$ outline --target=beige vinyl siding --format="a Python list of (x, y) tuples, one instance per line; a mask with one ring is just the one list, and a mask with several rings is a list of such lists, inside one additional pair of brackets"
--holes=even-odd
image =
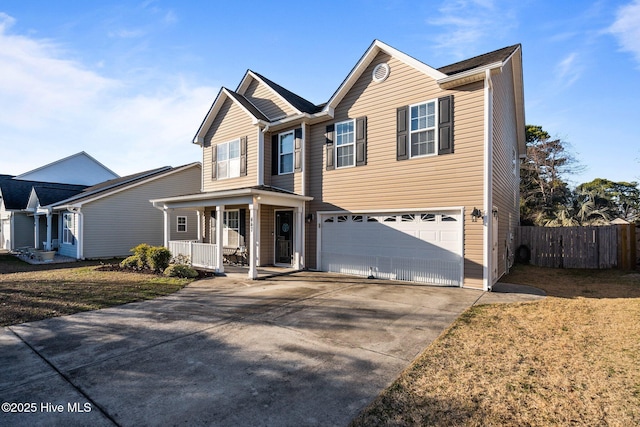
[[(248, 187), (256, 184), (257, 156), (257, 129), (249, 115), (230, 99), (226, 99), (205, 136), (203, 148), (203, 167), (202, 186), (204, 191), (216, 191), (237, 188)], [(247, 175), (234, 178), (212, 180), (212, 152), (217, 144), (231, 141), (243, 137), (247, 137)]]
[[(191, 167), (182, 171), (164, 176), (84, 204), (81, 209), (83, 217), (83, 254), (85, 258), (99, 258), (130, 255), (129, 250), (140, 243), (147, 243), (151, 245), (164, 245), (164, 220), (162, 211), (154, 207), (148, 200), (199, 192), (200, 167)], [(197, 238), (197, 213), (193, 211), (174, 211), (171, 215), (171, 238), (182, 240)], [(178, 215), (187, 217), (188, 233), (175, 233)]]
[[(335, 120), (312, 126), (310, 133), (310, 195), (315, 198), (310, 204), (311, 213), (320, 210), (365, 210), (427, 208), (465, 206), (464, 254), (465, 258), (465, 286), (481, 288), (483, 255), (482, 222), (472, 222), (470, 216), (471, 209), (483, 206), (483, 128), (484, 112), (483, 83), (479, 82), (451, 91), (443, 91), (427, 76), (384, 53), (379, 53), (335, 110)], [(437, 98), (449, 94), (454, 94), (454, 154), (417, 158), (401, 161), (396, 161), (396, 108)], [(325, 171), (325, 128), (326, 124), (367, 115), (367, 165)], [(307, 234), (307, 266), (315, 268), (316, 227), (309, 227)], [(388, 63), (391, 70), (388, 79), (381, 83), (373, 83), (371, 77), (373, 68), (383, 61)]]
[(284, 129), (280, 131), (272, 133), (268, 133), (265, 139), (265, 184), (299, 194), (303, 194), (302, 185), (302, 172), (294, 172), (289, 174), (277, 175), (272, 175), (272, 139), (273, 135), (277, 135), (288, 132), (296, 128), (300, 128), (299, 125), (292, 128)]
[(249, 99), (257, 108), (271, 120), (273, 120), (296, 113), (282, 98), (273, 92), (270, 88), (254, 79), (249, 85), (243, 95)]
[[(493, 169), (492, 174), (493, 204), (498, 210), (498, 275), (495, 279), (499, 278), (507, 272), (507, 247), (510, 254), (514, 254), (514, 233), (519, 221), (519, 164), (517, 158), (517, 134), (512, 62), (510, 62), (499, 71), (491, 75), (494, 89), (493, 102), (494, 106), (493, 115)], [(516, 149), (516, 166), (514, 175), (513, 153)]]
[[(276, 207), (268, 205), (261, 205), (259, 214), (260, 222), (260, 251), (259, 255), (258, 266), (272, 265), (274, 262), (274, 250), (275, 242), (274, 238), (275, 214)], [(250, 228), (250, 213), (247, 205), (231, 205), (225, 206), (225, 210), (246, 209), (245, 222), (245, 228), (246, 232), (245, 243), (248, 251), (252, 247), (249, 234)], [(205, 209), (205, 225), (203, 241), (207, 243), (212, 243), (216, 237), (212, 238), (211, 231), (212, 212), (215, 212), (215, 207)]]

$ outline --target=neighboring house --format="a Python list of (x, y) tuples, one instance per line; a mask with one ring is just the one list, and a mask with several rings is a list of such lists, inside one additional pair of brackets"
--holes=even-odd
[[(21, 180), (5, 175), (0, 177), (0, 249), (14, 250), (27, 247), (45, 249), (43, 242), (46, 238), (47, 228), (36, 213), (35, 207), (40, 203), (51, 203), (68, 198), (79, 193), (87, 187), (85, 185), (65, 184), (35, 181)], [(51, 217), (52, 225), (49, 229), (54, 230), (57, 218)], [(53, 247), (57, 242), (49, 240)]]
[(94, 185), (107, 180), (118, 178), (119, 176), (85, 152), (83, 151), (40, 167), (28, 172), (18, 175), (13, 179), (57, 183), (76, 184), (89, 186)]
[[(16, 176), (0, 175), (0, 189), (2, 200), (0, 204), (0, 248), (12, 250), (24, 247), (40, 248), (44, 249), (43, 241), (46, 231), (46, 225), (41, 222), (39, 216), (34, 214), (36, 204), (49, 204), (73, 196), (88, 186), (119, 177), (119, 176), (83, 151)], [(49, 217), (54, 222), (47, 230), (52, 231), (57, 223), (57, 218)], [(36, 197), (30, 201), (30, 196)], [(55, 242), (49, 240), (54, 246)]]
[(130, 249), (139, 244), (163, 245), (162, 235), (157, 231), (165, 229), (174, 240), (195, 240), (199, 232), (199, 219), (196, 212), (175, 210), (168, 212), (166, 217), (149, 203), (149, 199), (193, 193), (200, 191), (201, 169), (200, 163), (194, 163), (178, 167), (164, 167), (106, 181), (87, 188), (81, 193), (69, 198), (51, 204), (38, 206), (36, 211), (47, 216), (58, 215), (57, 235), (54, 228), (48, 235), (59, 242), (58, 254), (79, 259), (88, 259), (118, 257), (131, 255)]
[[(200, 239), (216, 249), (212, 266), (223, 272), (221, 246), (246, 246), (249, 254), (249, 277), (257, 278), (257, 266), (278, 265), (442, 285), (488, 289), (508, 270), (514, 250), (514, 230), (519, 222), (519, 158), (525, 154), (525, 135), (521, 45), (515, 45), (436, 69), (375, 40), (327, 103), (317, 106), (249, 69), (235, 91), (222, 88), (192, 141), (203, 149), (202, 192), (151, 200), (160, 209), (194, 209), (205, 218)], [(165, 235), (165, 244), (170, 245), (171, 236)]]

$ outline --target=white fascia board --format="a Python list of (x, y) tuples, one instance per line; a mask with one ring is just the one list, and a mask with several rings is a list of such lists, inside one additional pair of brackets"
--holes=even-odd
[(229, 93), (228, 89), (223, 87), (209, 110), (198, 130), (192, 142), (201, 146), (204, 144), (204, 137), (207, 131), (220, 110), (224, 102), (227, 98), (231, 99), (234, 103), (252, 119), (252, 124), (265, 123), (256, 117), (239, 102), (238, 102), (236, 98)]
[(437, 80), (438, 85), (443, 86), (450, 86), (451, 83), (454, 83), (459, 80), (463, 80), (468, 79), (471, 77), (478, 76), (477, 80), (485, 80), (485, 71), (501, 68), (504, 66), (505, 62), (499, 61), (486, 65), (449, 76), (445, 76), (445, 77)]
[(344, 81), (328, 102), (324, 109), (326, 110), (335, 108), (351, 88), (380, 51), (382, 51), (399, 60), (409, 66), (421, 72), (435, 80), (439, 80), (447, 77), (447, 75), (412, 57), (378, 40), (374, 41)]

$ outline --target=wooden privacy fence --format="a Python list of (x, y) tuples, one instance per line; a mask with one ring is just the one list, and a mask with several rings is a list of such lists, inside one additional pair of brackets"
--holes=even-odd
[(625, 269), (635, 268), (636, 262), (636, 227), (630, 223), (625, 225), (570, 227), (532, 227), (524, 226), (516, 228), (516, 246), (518, 250), (516, 254), (518, 258), (528, 257), (531, 264), (539, 266), (561, 268), (586, 268), (603, 269), (617, 267)]

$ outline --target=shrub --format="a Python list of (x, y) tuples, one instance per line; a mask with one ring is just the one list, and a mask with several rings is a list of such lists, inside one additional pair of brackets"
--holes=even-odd
[(129, 251), (133, 252), (134, 256), (138, 256), (139, 259), (142, 264), (142, 266), (144, 266), (148, 265), (148, 254), (151, 247), (148, 243), (143, 243), (136, 246)]
[(150, 247), (147, 251), (147, 264), (150, 269), (156, 271), (160, 272), (165, 270), (169, 265), (172, 256), (170, 251), (166, 248), (162, 246), (156, 246), (154, 247)]
[(170, 264), (164, 271), (164, 275), (169, 277), (190, 278), (194, 278), (198, 277), (198, 272), (189, 266), (184, 264)]
[(138, 255), (133, 255), (126, 258), (122, 261), (121, 261), (120, 265), (122, 268), (135, 269), (141, 269), (145, 267), (144, 263), (142, 261)]

